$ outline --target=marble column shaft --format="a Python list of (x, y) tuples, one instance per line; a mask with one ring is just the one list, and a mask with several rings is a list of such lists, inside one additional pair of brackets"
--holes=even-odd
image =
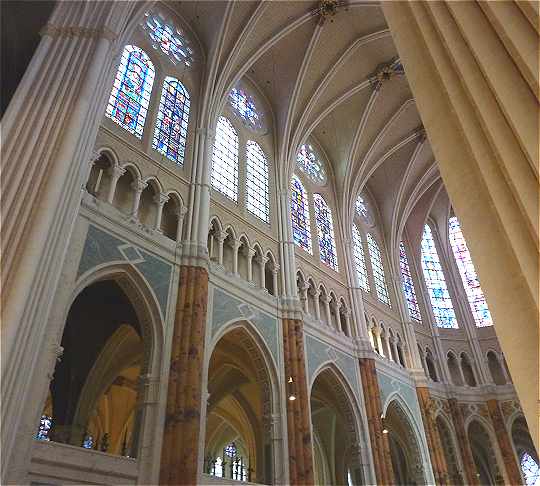
[(359, 363), (367, 416), (369, 433), (374, 463), (375, 472), (378, 485), (389, 485), (394, 484), (394, 474), (391, 460), (389, 442), (387, 434), (383, 434), (382, 415), (382, 405), (374, 360), (370, 358), (360, 358)]
[(494, 428), (498, 443), (503, 459), (507, 475), (507, 478), (510, 484), (521, 484), (522, 481), (520, 473), (513, 450), (511, 440), (508, 434), (500, 408), (497, 400), (493, 399), (487, 401), (487, 405)]
[(466, 484), (471, 485), (479, 485), (476, 467), (474, 461), (470, 444), (464, 424), (464, 419), (456, 399), (449, 399), (448, 402), (450, 407), (452, 419), (457, 438), (458, 445), (464, 467), (466, 480)]
[(208, 274), (205, 268), (191, 266), (181, 266), (180, 277), (172, 346), (166, 413), (160, 472), (160, 484), (189, 485), (197, 484), (198, 451), (201, 425), (203, 354), (204, 356), (204, 330), (206, 319), (208, 295)]
[(446, 462), (438, 429), (431, 409), (431, 398), (427, 387), (416, 387), (417, 395), (427, 440), (429, 452), (436, 484), (444, 485), (449, 483), (448, 468)]
[[(285, 377), (287, 389), (287, 420), (289, 453), (290, 485), (314, 485), (311, 429), (309, 410), (310, 410), (310, 399), (308, 394), (307, 379), (305, 371), (305, 358), (303, 336), (303, 324), (301, 320), (284, 318), (283, 323)], [(295, 395), (295, 400), (289, 400), (289, 395)], [(293, 377), (293, 383), (288, 383), (289, 377)]]

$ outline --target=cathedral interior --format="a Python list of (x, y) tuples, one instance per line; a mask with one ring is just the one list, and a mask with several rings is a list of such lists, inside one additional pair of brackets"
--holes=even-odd
[(539, 407), (538, 262), (539, 7), (537, 1), (389, 2), (371, 0), (201, 1), (16, 1), (2, 1), (2, 273), (2, 475), (1, 484), (282, 485), (540, 485), (538, 446)]

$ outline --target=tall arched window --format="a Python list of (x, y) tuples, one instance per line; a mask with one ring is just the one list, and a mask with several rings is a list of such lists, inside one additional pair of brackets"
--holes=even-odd
[(353, 250), (354, 260), (359, 286), (365, 291), (369, 293), (370, 289), (367, 271), (364, 250), (361, 235), (354, 223), (352, 227), (353, 245)]
[(310, 227), (310, 217), (306, 191), (299, 179), (295, 176), (293, 176), (291, 182), (291, 214), (293, 235), (293, 239), (295, 243), (309, 253), (312, 254), (312, 243)]
[(314, 194), (315, 217), (318, 231), (318, 236), (321, 261), (337, 271), (338, 269), (336, 250), (331, 210), (324, 199), (320, 194)]
[(212, 159), (211, 183), (213, 188), (217, 190), (236, 202), (238, 197), (238, 137), (236, 131), (228, 119), (221, 116), (218, 120), (215, 137)]
[(411, 318), (421, 322), (421, 316), (410, 269), (405, 248), (403, 241), (401, 241), (399, 246), (400, 268), (402, 281), (402, 285), (406, 300), (409, 313)]
[(124, 49), (106, 110), (106, 116), (110, 118), (138, 138), (142, 138), (155, 73), (153, 65), (146, 53), (141, 49), (132, 45), (127, 45)]
[(247, 209), (256, 216), (268, 223), (269, 221), (269, 178), (268, 163), (265, 154), (259, 145), (253, 141), (248, 141), (246, 149), (246, 193), (247, 197), (246, 204)]
[(475, 322), (477, 327), (491, 326), (493, 323), (484, 294), (481, 288), (475, 268), (472, 261), (466, 242), (462, 233), (458, 219), (454, 216), (449, 219), (449, 238), (453, 252), (467, 296)]
[(520, 466), (526, 486), (538, 486), (540, 483), (540, 466), (536, 462), (531, 455), (524, 451), (520, 458)]
[(368, 248), (375, 284), (376, 293), (379, 300), (380, 301), (390, 306), (390, 302), (389, 295), (386, 283), (384, 268), (380, 249), (378, 244), (371, 234), (368, 232), (367, 237)]
[(190, 106), (189, 94), (181, 82), (172, 77), (166, 77), (164, 81), (160, 103), (156, 123), (152, 146), (156, 150), (181, 166), (184, 161)]
[(431, 228), (426, 224), (424, 227), (423, 236), (421, 244), (421, 259), (423, 272), (431, 303), (437, 326), (448, 328), (458, 328), (457, 321), (441, 265), (432, 234)]

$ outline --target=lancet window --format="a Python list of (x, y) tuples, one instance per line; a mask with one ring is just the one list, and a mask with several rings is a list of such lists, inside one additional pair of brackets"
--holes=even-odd
[(399, 245), (399, 256), (402, 286), (405, 296), (410, 317), (415, 320), (421, 322), (421, 316), (413, 281), (408, 261), (407, 255), (403, 241), (401, 241)]
[(269, 222), (269, 178), (268, 163), (265, 155), (259, 144), (253, 141), (248, 141), (246, 149), (246, 193), (247, 197), (246, 204), (248, 211), (267, 223)]
[(367, 271), (364, 251), (362, 239), (361, 235), (357, 227), (353, 224), (352, 228), (353, 246), (353, 253), (356, 272), (359, 285), (365, 292), (369, 292), (370, 290), (368, 275)]
[(454, 216), (449, 219), (449, 237), (452, 249), (459, 272), (462, 280), (475, 322), (477, 327), (491, 326), (493, 323), (484, 294), (481, 288), (477, 274), (457, 217)]
[(437, 326), (448, 328), (458, 328), (457, 320), (440, 261), (432, 234), (431, 228), (426, 224), (424, 227), (423, 236), (421, 244), (421, 259), (423, 272)]
[(536, 486), (540, 485), (540, 467), (532, 457), (531, 455), (524, 451), (520, 458), (520, 466), (526, 486)]
[(236, 202), (238, 198), (238, 136), (235, 129), (227, 118), (221, 116), (218, 120), (215, 137), (212, 159), (211, 181), (212, 187), (231, 199)]
[(390, 306), (390, 300), (386, 282), (384, 268), (380, 249), (378, 244), (374, 237), (368, 232), (367, 239), (368, 247), (375, 285), (375, 288), (378, 300)]
[(127, 45), (124, 49), (106, 110), (106, 116), (140, 139), (142, 138), (155, 73), (153, 65), (145, 52), (141, 49), (132, 45)]
[(310, 225), (310, 216), (307, 195), (305, 188), (297, 177), (293, 176), (291, 183), (291, 215), (292, 221), (293, 239), (295, 243), (309, 253), (312, 254), (312, 245)]
[(315, 217), (317, 226), (320, 256), (321, 261), (333, 269), (337, 271), (338, 269), (335, 239), (333, 225), (331, 210), (323, 197), (319, 194), (314, 194)]

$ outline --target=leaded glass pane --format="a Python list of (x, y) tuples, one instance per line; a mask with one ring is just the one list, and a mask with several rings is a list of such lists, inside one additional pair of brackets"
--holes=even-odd
[(448, 328), (458, 328), (457, 321), (450, 296), (445, 279), (430, 227), (426, 224), (424, 227), (423, 236), (421, 244), (421, 258), (424, 277), (430, 298), (431, 303), (437, 326)]
[(316, 155), (312, 146), (308, 144), (303, 144), (300, 149), (297, 155), (297, 165), (316, 185), (324, 185), (326, 182), (326, 174), (322, 163)]
[(361, 235), (354, 223), (352, 228), (353, 244), (353, 252), (356, 271), (359, 284), (359, 286), (365, 291), (369, 293), (370, 289), (365, 259), (364, 249)]
[(389, 306), (391, 305), (385, 277), (384, 267), (380, 250), (379, 245), (370, 233), (368, 233), (367, 238), (368, 248), (375, 284), (376, 293), (379, 300)]
[(257, 109), (256, 104), (252, 96), (250, 95), (244, 90), (240, 88), (233, 88), (229, 94), (229, 104), (234, 112), (243, 122), (247, 127), (256, 130), (261, 130), (263, 127), (263, 115)]
[(473, 263), (457, 217), (454, 216), (449, 219), (449, 238), (453, 252), (474, 318), (477, 327), (491, 326), (493, 323), (484, 294), (481, 288), (475, 268)]
[(124, 49), (106, 110), (107, 116), (141, 140), (148, 109), (150, 96), (154, 79), (154, 66), (144, 51), (135, 46), (127, 45)]
[(520, 465), (525, 483), (526, 486), (540, 486), (540, 467), (531, 456), (526, 452), (521, 455), (520, 461)]
[(246, 171), (247, 199), (246, 204), (247, 210), (267, 223), (269, 222), (269, 197), (268, 164), (264, 153), (259, 145), (253, 141), (248, 141), (246, 151)]
[(312, 254), (312, 243), (310, 227), (310, 217), (306, 191), (299, 179), (294, 175), (291, 181), (291, 214), (293, 235), (293, 239), (295, 243), (309, 253)]
[(335, 241), (331, 211), (323, 197), (319, 194), (314, 194), (314, 199), (315, 215), (318, 233), (320, 256), (321, 261), (337, 271), (338, 269), (336, 250)]
[(405, 296), (409, 313), (411, 318), (421, 322), (421, 316), (410, 269), (405, 248), (403, 241), (401, 241), (399, 245), (400, 268), (402, 281), (402, 286)]
[(40, 419), (40, 423), (38, 431), (36, 435), (36, 439), (44, 441), (50, 441), (49, 433), (52, 425), (52, 417), (44, 414)]
[(237, 202), (238, 192), (238, 137), (234, 128), (228, 119), (224, 117), (220, 117), (217, 124), (212, 159), (212, 166), (211, 181), (212, 187), (225, 195), (231, 199)]
[(143, 29), (147, 32), (152, 42), (154, 49), (161, 49), (162, 52), (165, 53), (173, 64), (180, 62), (189, 67), (193, 61), (193, 51), (187, 39), (181, 30), (168, 23), (160, 16), (148, 12), (145, 15), (145, 19), (142, 25)]
[(163, 86), (152, 146), (157, 151), (181, 166), (184, 162), (190, 106), (189, 94), (181, 82), (171, 77), (166, 77)]

